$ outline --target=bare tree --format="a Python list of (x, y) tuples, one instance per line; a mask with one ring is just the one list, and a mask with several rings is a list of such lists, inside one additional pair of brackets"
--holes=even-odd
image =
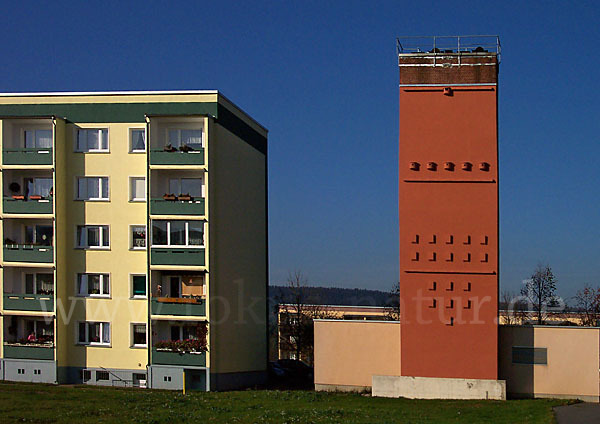
[(400, 321), (400, 287), (398, 283), (392, 285), (392, 288), (389, 293), (389, 297), (386, 303), (384, 310), (385, 316), (387, 320), (394, 321)]
[(538, 265), (535, 271), (525, 285), (521, 290), (521, 294), (532, 306), (532, 308), (537, 317), (537, 324), (540, 325), (544, 323), (544, 312), (547, 306), (556, 302), (556, 279), (549, 265), (544, 265), (546, 266)]
[(515, 315), (513, 305), (514, 307), (514, 300), (516, 296), (514, 292), (508, 291), (506, 290), (501, 292), (501, 298), (499, 306), (500, 312), (504, 320), (503, 324), (509, 325), (513, 325), (517, 324), (517, 318)]
[(500, 311), (504, 320), (503, 324), (510, 325), (521, 325), (527, 318), (527, 304), (523, 301), (523, 297), (512, 291), (505, 290), (501, 292), (500, 306), (499, 304)]
[(314, 319), (320, 319), (329, 318), (330, 314), (323, 305), (319, 305), (318, 299), (311, 298), (307, 292), (307, 285), (308, 281), (300, 271), (295, 271), (289, 275), (287, 282), (288, 294), (281, 299), (282, 307), (278, 307), (279, 311), (279, 345), (281, 350), (292, 352), (296, 359), (304, 358), (307, 362), (312, 363), (314, 344)]
[(600, 287), (594, 288), (588, 285), (583, 288), (584, 289), (578, 291), (575, 297), (576, 305), (580, 312), (583, 312), (582, 324), (585, 326), (596, 326), (600, 320)]

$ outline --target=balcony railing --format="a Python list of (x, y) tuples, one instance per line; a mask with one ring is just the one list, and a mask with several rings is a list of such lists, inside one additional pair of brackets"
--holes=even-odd
[(18, 149), (4, 149), (2, 161), (3, 165), (52, 165), (53, 161), (53, 154), (52, 148), (22, 148)]
[(51, 344), (46, 345), (26, 344), (17, 344), (19, 343), (12, 344), (4, 343), (4, 358), (9, 359), (23, 359), (46, 360), (54, 360), (54, 346)]
[(205, 248), (182, 248), (160, 247), (151, 247), (151, 265), (173, 265), (196, 266), (205, 266)]
[(54, 312), (54, 302), (52, 293), (48, 295), (32, 294), (7, 294), (5, 293), (3, 297), (3, 309), (8, 310), (26, 311), (47, 312)]
[(171, 200), (167, 200), (156, 198), (151, 200), (150, 207), (150, 213), (153, 215), (204, 215), (205, 211), (205, 198), (200, 198), (189, 201)]
[(204, 165), (204, 149), (197, 150), (186, 152), (176, 151), (172, 152), (163, 150), (150, 150), (150, 165)]
[(15, 244), (4, 244), (3, 257), (4, 262), (16, 262), (39, 263), (53, 263), (53, 247), (51, 246), (25, 245)]
[(52, 198), (37, 200), (24, 200), (8, 198), (3, 198), (3, 213), (8, 214), (53, 214), (53, 207)]
[(152, 364), (186, 366), (206, 366), (206, 352), (199, 353), (193, 352), (186, 353), (161, 350), (154, 348), (152, 350)]
[(151, 301), (151, 313), (154, 315), (164, 315), (187, 316), (205, 316), (206, 310), (205, 300), (197, 298), (182, 298), (154, 297)]

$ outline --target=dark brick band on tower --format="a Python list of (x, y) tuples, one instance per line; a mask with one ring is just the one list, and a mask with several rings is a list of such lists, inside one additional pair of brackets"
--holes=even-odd
[(497, 137), (497, 81), (499, 61), (499, 44), (497, 38), (431, 37), (429, 46), (410, 47), (406, 42), (400, 41), (398, 53), (400, 76), (399, 191), (401, 332), (401, 374), (407, 376), (489, 379), (498, 379), (498, 305), (498, 160)]

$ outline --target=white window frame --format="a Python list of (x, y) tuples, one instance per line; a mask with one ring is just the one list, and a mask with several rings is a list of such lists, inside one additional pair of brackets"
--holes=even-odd
[[(76, 276), (75, 287), (76, 297), (110, 298), (111, 298), (111, 281), (112, 279), (110, 273), (77, 273)], [(100, 278), (100, 294), (88, 294), (88, 281), (90, 275), (98, 275)], [(84, 280), (84, 284), (85, 292), (83, 293), (79, 292), (80, 284), (80, 276)], [(105, 291), (105, 276), (109, 277), (108, 278), (108, 293), (104, 293)]]
[[(48, 274), (53, 275), (53, 291), (55, 291), (55, 278), (54, 273), (50, 270), (49, 272), (37, 271), (24, 271), (20, 274), (22, 274), (22, 280), (23, 294), (27, 294), (26, 291), (26, 276), (30, 274), (33, 275), (33, 289), (34, 293), (33, 294), (37, 295), (37, 282), (38, 274)], [(51, 296), (49, 295), (42, 295), (45, 296)]]
[[(147, 186), (146, 177), (144, 176), (130, 176), (129, 179), (129, 201), (134, 202), (146, 202), (147, 195), (146, 190), (147, 192)], [(143, 180), (144, 186), (144, 197), (142, 198), (135, 198), (135, 192), (133, 184), (135, 180), (140, 181), (138, 180)]]
[(189, 127), (175, 126), (173, 127), (166, 127), (166, 144), (170, 144), (170, 139), (169, 135), (171, 131), (177, 131), (178, 135), (179, 146), (181, 146), (181, 131), (201, 131), (201, 148), (204, 149), (205, 147), (205, 132), (203, 127), (199, 128), (195, 127)]
[[(201, 195), (200, 196), (201, 198), (205, 198), (205, 192), (204, 179), (201, 175), (200, 177), (169, 177), (167, 180), (167, 192), (170, 193), (174, 194), (177, 196), (179, 194), (186, 194), (181, 191), (182, 184), (182, 180), (200, 180), (200, 191)], [(177, 183), (179, 187), (179, 190), (176, 190), (180, 193), (175, 193), (171, 191), (171, 181), (172, 181), (177, 179)]]
[[(110, 132), (108, 128), (74, 128), (74, 151), (78, 153), (106, 153), (110, 152)], [(87, 136), (86, 134), (86, 149), (79, 149), (79, 132), (81, 131), (90, 132), (94, 131), (98, 131), (99, 140), (102, 147), (102, 132), (106, 130), (106, 150), (101, 147), (98, 149), (88, 149)]]
[[(36, 176), (32, 177), (23, 177), (22, 193), (25, 194), (28, 186), (29, 181), (31, 181), (33, 186), (33, 192), (28, 194), (29, 196), (34, 195), (39, 195), (38, 187), (40, 180), (48, 180), (52, 182), (52, 184), (50, 192), (53, 193), (54, 180), (52, 176), (49, 177), (45, 176)], [(53, 194), (49, 194), (49, 196), (53, 196)]]
[[(27, 333), (26, 328), (26, 322), (33, 322), (33, 331), (37, 338), (38, 330), (38, 323), (42, 323), (42, 321), (45, 325), (49, 325), (49, 323), (47, 323), (42, 319), (36, 319), (36, 317), (25, 317), (28, 318), (24, 324), (23, 323), (25, 332), (26, 333)], [(53, 339), (52, 344), (54, 345), (56, 338), (55, 332), (55, 328), (53, 326), (52, 329), (52, 335)], [(39, 331), (45, 330), (43, 326)], [(24, 334), (26, 338), (29, 334)]]
[(44, 126), (39, 125), (37, 126), (30, 126), (22, 127), (20, 132), (21, 134), (21, 144), (23, 148), (27, 148), (26, 145), (26, 132), (31, 130), (34, 134), (34, 142), (37, 141), (35, 132), (40, 131), (50, 131), (51, 135), (51, 147), (34, 147), (35, 149), (39, 149), (42, 151), (46, 151), (46, 150), (50, 151), (53, 147), (54, 143), (54, 132), (52, 128), (48, 128)]
[[(111, 322), (91, 321), (78, 321), (77, 323), (75, 332), (76, 342), (77, 345), (92, 346), (111, 346), (112, 339)], [(90, 336), (89, 331), (90, 325), (94, 324), (100, 324), (100, 342), (94, 342), (90, 341)], [(80, 341), (80, 324), (85, 324), (85, 341)], [(106, 343), (104, 340), (104, 329), (107, 324), (109, 328), (109, 339)]]
[[(170, 239), (171, 233), (170, 229), (171, 223), (175, 221), (182, 222), (178, 220), (155, 220), (158, 221), (167, 221), (167, 231), (166, 229), (167, 237), (167, 245), (162, 245), (152, 244), (152, 247), (159, 247), (166, 248), (164, 247), (175, 248), (205, 248), (205, 238), (206, 226), (204, 221), (182, 221), (185, 222), (185, 245), (170, 245), (171, 240)], [(203, 245), (189, 245), (189, 222), (202, 222), (203, 232), (202, 230), (203, 238), (202, 237)]]
[[(110, 250), (110, 242), (111, 238), (110, 233), (110, 225), (76, 225), (75, 237), (76, 237), (75, 245), (78, 249), (93, 250)], [(99, 242), (102, 244), (99, 246), (91, 246), (88, 244), (87, 233), (88, 228), (99, 228)], [(85, 244), (81, 245), (80, 242), (79, 234), (80, 228), (83, 230), (85, 229), (85, 234), (84, 238)], [(102, 245), (104, 236), (104, 231), (108, 231), (108, 240), (109, 242), (107, 246)]]
[[(144, 323), (140, 322), (140, 323), (135, 322), (137, 323), (131, 323), (130, 328), (130, 348), (147, 348), (148, 346), (148, 326)], [(145, 327), (145, 343), (143, 344), (135, 344), (134, 341), (134, 335), (135, 337), (134, 328), (135, 326), (139, 326), (142, 325)]]
[[(129, 131), (129, 153), (145, 153), (147, 150), (147, 134), (145, 126), (144, 128), (130, 128)], [(142, 131), (144, 134), (144, 149), (142, 150), (138, 149), (134, 149), (133, 144), (133, 133), (138, 131)]]
[[(75, 183), (75, 199), (79, 201), (110, 201), (110, 177), (106, 176), (77, 176)], [(88, 181), (93, 179), (98, 180), (98, 192), (100, 197), (96, 198), (85, 197), (81, 197), (79, 192), (80, 180), (85, 180), (86, 194), (87, 197), (87, 187)], [(102, 197), (104, 189), (104, 184), (108, 185), (106, 186), (108, 197)]]
[[(39, 223), (34, 224), (25, 224), (24, 226), (25, 236), (23, 239), (24, 241), (27, 237), (27, 228), (30, 227), (32, 228), (32, 235), (33, 239), (32, 243), (34, 244), (38, 244), (42, 241), (38, 238), (38, 228), (41, 227), (51, 227), (53, 228), (52, 239), (52, 243), (48, 246), (46, 247), (52, 247), (54, 246), (54, 242), (55, 230), (52, 223)], [(28, 242), (24, 244), (31, 244)]]
[[(130, 286), (130, 299), (147, 299), (148, 295), (148, 278), (147, 274), (139, 273), (131, 273), (133, 274), (129, 274)], [(145, 284), (146, 294), (142, 296), (143, 295), (138, 295), (134, 294), (134, 277), (139, 277), (142, 276), (146, 279)]]
[[(147, 250), (148, 242), (148, 233), (147, 226), (143, 224), (139, 224), (141, 225), (130, 225), (129, 227), (130, 241), (129, 246), (130, 244), (130, 250)], [(134, 246), (133, 241), (134, 240), (133, 235), (134, 228), (138, 228), (139, 227), (143, 227), (145, 230), (145, 246), (143, 247), (138, 247)]]

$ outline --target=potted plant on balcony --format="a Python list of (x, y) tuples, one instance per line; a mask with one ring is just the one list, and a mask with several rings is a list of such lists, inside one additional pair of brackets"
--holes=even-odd
[(171, 145), (170, 143), (165, 145), (164, 150), (166, 152), (176, 152), (177, 150), (176, 148)]
[(188, 193), (186, 194), (179, 194), (179, 197), (178, 195), (177, 200), (182, 201), (191, 201), (192, 199), (191, 195)]
[(207, 334), (208, 328), (206, 323), (202, 323), (196, 326), (196, 334), (194, 339), (176, 340), (159, 341), (154, 344), (154, 348), (158, 351), (172, 352), (182, 354), (186, 353), (199, 354), (207, 351)]
[(12, 195), (13, 200), (25, 200), (25, 196), (23, 195)]
[(29, 198), (31, 200), (42, 200), (43, 198), (43, 196), (39, 195), (30, 195)]
[(197, 339), (173, 340), (156, 342), (154, 346), (156, 350), (176, 353), (183, 354), (188, 353), (197, 354), (202, 353), (207, 351), (206, 339), (204, 338), (203, 340)]
[(185, 153), (195, 150), (192, 147), (186, 144), (183, 144), (179, 149), (180, 151)]
[(174, 201), (176, 200), (176, 196), (173, 194), (172, 193), (170, 194), (165, 193), (163, 196), (163, 200), (170, 201)]

